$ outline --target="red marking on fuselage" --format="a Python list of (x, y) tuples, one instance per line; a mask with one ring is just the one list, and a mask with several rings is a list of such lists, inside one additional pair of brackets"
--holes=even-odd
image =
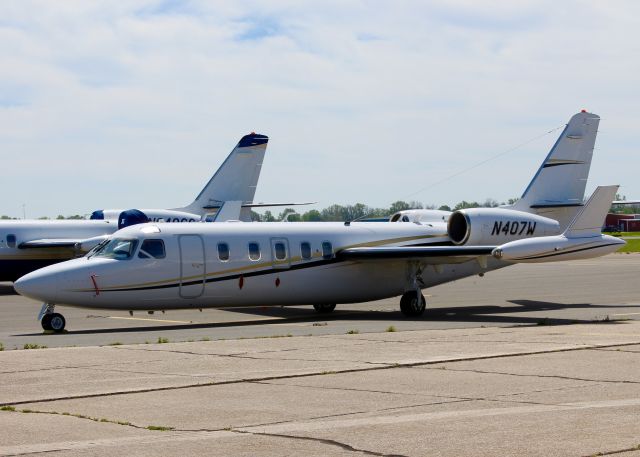
[(95, 291), (96, 296), (98, 296), (100, 293), (99, 288), (97, 284), (96, 277), (98, 277), (94, 274), (93, 273), (90, 277), (92, 281)]

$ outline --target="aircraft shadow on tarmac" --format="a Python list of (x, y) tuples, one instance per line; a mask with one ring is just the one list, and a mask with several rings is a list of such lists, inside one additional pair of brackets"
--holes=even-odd
[[(609, 306), (580, 303), (562, 303), (548, 302), (524, 300), (509, 300), (514, 306), (503, 306), (493, 305), (440, 308), (427, 309), (423, 316), (415, 318), (404, 317), (400, 311), (357, 310), (339, 309), (330, 314), (318, 314), (310, 307), (266, 307), (234, 308), (227, 311), (265, 317), (259, 321), (255, 319), (205, 323), (194, 323), (170, 325), (154, 325), (131, 327), (77, 330), (71, 330), (60, 335), (71, 334), (75, 335), (92, 334), (125, 333), (217, 328), (285, 324), (301, 322), (346, 321), (377, 321), (418, 322), (422, 321), (459, 322), (467, 322), (493, 324), (532, 325), (562, 325), (584, 323), (593, 323), (594, 319), (585, 319), (511, 315), (515, 313), (554, 311), (569, 309), (609, 309)], [(44, 333), (28, 333), (14, 336), (38, 336)], [(640, 305), (625, 305), (625, 307), (640, 307)], [(614, 319), (609, 323), (617, 323)]]

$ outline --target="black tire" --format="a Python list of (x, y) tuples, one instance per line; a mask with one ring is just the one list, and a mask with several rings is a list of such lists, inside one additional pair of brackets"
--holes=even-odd
[(409, 291), (404, 294), (401, 298), (400, 303), (400, 308), (402, 313), (407, 317), (417, 317), (421, 316), (424, 312), (426, 308), (426, 301), (423, 295), (420, 293), (420, 300), (417, 299), (417, 295), (416, 291)]
[(42, 317), (41, 321), (41, 325), (44, 331), (49, 331), (53, 330), (51, 326), (51, 318), (52, 314), (46, 314)]
[(324, 313), (322, 314), (330, 313), (334, 311), (336, 307), (336, 304), (314, 304), (314, 309), (319, 313)]
[(66, 321), (65, 319), (61, 314), (57, 313), (52, 313), (54, 314), (51, 314), (50, 322), (49, 324), (51, 328), (55, 333), (59, 333), (63, 332), (66, 325)]

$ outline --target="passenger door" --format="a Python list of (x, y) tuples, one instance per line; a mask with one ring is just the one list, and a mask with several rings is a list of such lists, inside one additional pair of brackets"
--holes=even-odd
[(204, 247), (204, 243), (202, 239), (199, 235), (179, 235), (180, 265), (180, 296), (184, 298), (197, 298), (203, 294), (206, 269)]

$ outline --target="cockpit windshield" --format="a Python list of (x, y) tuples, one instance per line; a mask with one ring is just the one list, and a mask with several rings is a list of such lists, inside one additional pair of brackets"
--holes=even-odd
[(120, 260), (125, 260), (132, 257), (136, 249), (139, 240), (131, 239), (125, 239), (115, 238), (96, 247), (94, 251), (90, 253), (91, 257), (99, 257), (110, 258)]

